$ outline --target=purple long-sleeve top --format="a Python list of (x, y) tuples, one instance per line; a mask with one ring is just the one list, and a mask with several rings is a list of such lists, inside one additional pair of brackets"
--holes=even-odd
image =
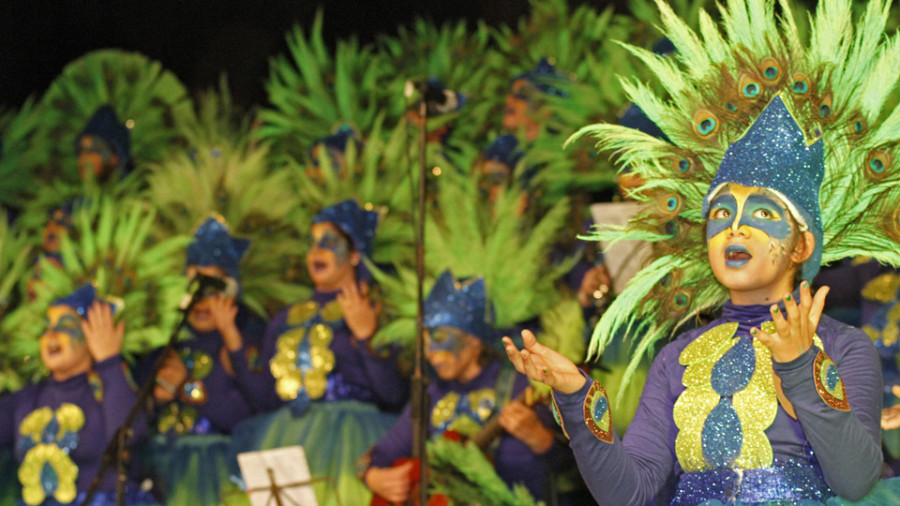
[[(825, 352), (835, 363), (845, 387), (850, 410), (835, 409), (827, 404), (816, 389), (813, 364), (819, 352), (816, 345), (790, 363), (773, 363), (774, 372), (781, 378), (784, 395), (793, 405), (798, 420), (793, 419), (779, 403), (774, 420), (765, 432), (773, 451), (775, 464), (787, 462), (810, 462), (809, 448), (814, 455), (813, 462), (833, 492), (846, 499), (858, 500), (872, 489), (879, 478), (882, 459), (880, 448), (881, 375), (877, 355), (870, 340), (859, 330), (823, 316), (816, 330)], [(580, 470), (598, 503), (616, 505), (643, 504), (658, 498), (672, 498), (674, 486), (685, 473), (677, 460), (675, 440), (679, 432), (672, 414), (676, 401), (686, 389), (682, 382), (686, 367), (678, 362), (682, 351), (705, 331), (727, 322), (739, 322), (737, 336), (749, 336), (750, 328), (770, 319), (768, 306), (738, 306), (727, 303), (721, 318), (704, 327), (687, 332), (665, 347), (652, 364), (636, 414), (623, 441), (615, 434), (611, 443), (603, 442), (590, 431), (585, 421), (584, 402), (592, 382), (573, 394), (553, 393)]]
[[(309, 323), (323, 323), (329, 326), (333, 332), (330, 347), (335, 359), (334, 368), (328, 373), (326, 392), (320, 401), (355, 400), (373, 403), (386, 410), (396, 411), (402, 407), (408, 398), (409, 383), (399, 371), (393, 350), (375, 350), (370, 347), (369, 341), (356, 339), (342, 318), (335, 321), (327, 321), (321, 318), (321, 309), (336, 299), (340, 291), (324, 292), (315, 290), (312, 299), (319, 307), (319, 314), (313, 317)], [(265, 332), (262, 355), (263, 364), (266, 372), (264, 379), (257, 383), (256, 399), (263, 409), (270, 410), (282, 406), (285, 402), (276, 393), (275, 380), (269, 369), (270, 360), (276, 355), (279, 337), (293, 328), (301, 328), (305, 325), (288, 325), (288, 316), (292, 306), (283, 309), (273, 317)], [(236, 372), (239, 365), (235, 364)]]
[[(545, 496), (548, 474), (567, 459), (571, 459), (571, 454), (565, 446), (556, 440), (548, 451), (542, 454), (534, 454), (525, 443), (504, 431), (499, 437), (494, 458), (494, 467), (499, 477), (510, 486), (516, 483), (523, 483), (535, 498), (540, 499)], [(391, 467), (397, 459), (412, 456), (412, 429), (411, 406), (407, 405), (396, 422), (380, 441), (371, 450), (369, 455), (371, 467)], [(502, 365), (499, 361), (493, 361), (484, 367), (476, 377), (467, 382), (435, 380), (428, 386), (427, 391), (430, 404), (429, 413), (433, 411), (437, 403), (451, 392), (465, 395), (478, 390), (495, 388)], [(555, 424), (551, 412), (542, 404), (534, 407), (544, 427), (552, 428)], [(515, 398), (529, 383), (525, 376), (516, 373), (510, 397)], [(429, 435), (433, 437), (444, 431), (429, 422)], [(501, 406), (497, 406), (495, 412), (499, 413)]]
[[(84, 414), (84, 424), (75, 437), (54, 431), (47, 423), (40, 442), (69, 448), (68, 455), (78, 468), (75, 484), (78, 492), (86, 492), (101, 466), (101, 457), (108, 444), (124, 421), (136, 399), (136, 391), (119, 355), (94, 364), (93, 371), (99, 381), (89, 379), (89, 373), (78, 375), (60, 382), (51, 378), (28, 386), (18, 392), (0, 398), (0, 447), (14, 447), (16, 461), (21, 465), (30, 448), (34, 446), (33, 437), (21, 434), (22, 422), (38, 409), (45, 407), (56, 410), (65, 403), (76, 405)], [(108, 468), (98, 491), (115, 493), (116, 473), (114, 468)], [(146, 434), (145, 420), (139, 418), (134, 430), (133, 442), (143, 438)], [(102, 393), (101, 401), (94, 395), (98, 386)]]
[[(239, 350), (227, 352), (231, 363), (234, 375), (229, 374), (221, 360), (224, 341), (219, 331), (201, 333), (189, 327), (190, 338), (177, 342), (176, 350), (179, 354), (190, 355), (187, 362), (195, 362), (189, 368), (186, 386), (178, 391), (175, 402), (180, 410), (189, 405), (196, 410), (197, 418), (190, 432), (227, 434), (241, 421), (258, 411), (256, 399), (259, 386), (266, 383), (264, 366), (255, 356), (259, 354), (263, 329), (265, 325), (264, 321), (241, 304), (235, 322), (242, 336), (243, 344)], [(152, 380), (149, 376), (158, 356), (158, 350), (143, 361), (139, 377), (142, 382)], [(185, 390), (202, 388), (204, 401), (186, 403), (182, 397)], [(202, 367), (195, 357), (205, 356), (209, 362), (208, 371), (201, 372)], [(160, 412), (165, 412), (167, 404), (160, 407)]]

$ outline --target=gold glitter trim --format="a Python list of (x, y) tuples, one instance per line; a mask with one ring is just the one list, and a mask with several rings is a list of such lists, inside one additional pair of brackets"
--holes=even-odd
[(561, 428), (563, 433), (567, 439), (570, 439), (566, 429), (565, 424), (557, 403), (555, 396), (555, 390), (551, 390), (551, 398), (554, 417), (556, 421)]
[(830, 357), (820, 350), (814, 362), (813, 371), (816, 389), (823, 401), (829, 406), (834, 409), (842, 411), (849, 411), (850, 407), (842, 379), (839, 377), (838, 383), (834, 389), (827, 388), (827, 374), (833, 366), (836, 370), (836, 366)]
[[(720, 358), (734, 343), (732, 339), (739, 326), (736, 322), (722, 324), (710, 329), (690, 343), (681, 353), (679, 357), (679, 364), (687, 366), (710, 359), (711, 357)], [(727, 346), (729, 348), (722, 349)]]
[[(276, 394), (283, 400), (295, 400), (304, 388), (311, 399), (318, 399), (324, 396), (327, 389), (327, 376), (336, 366), (336, 358), (330, 347), (334, 334), (333, 329), (328, 325), (320, 323), (309, 327), (291, 328), (280, 335), (276, 341), (276, 353), (269, 362), (270, 370), (276, 381)], [(297, 364), (298, 350), (305, 339), (309, 340), (310, 364)], [(304, 305), (299, 303), (295, 307)]]
[(456, 411), (459, 400), (459, 394), (455, 392), (450, 392), (441, 399), (436, 402), (432, 412), (431, 420), (434, 427), (437, 428), (450, 421)]
[(47, 497), (41, 478), (44, 466), (49, 464), (57, 476), (58, 482), (57, 487), (52, 491), (52, 497), (62, 504), (73, 502), (77, 493), (75, 484), (79, 472), (78, 468), (67, 454), (58, 446), (50, 444), (39, 444), (27, 451), (18, 471), (18, 475), (22, 488), (22, 497), (25, 503), (32, 506), (36, 506), (44, 502)]
[[(608, 400), (607, 393), (599, 381), (594, 381), (587, 394), (583, 406), (583, 413), (585, 422), (589, 430), (600, 440), (611, 445), (614, 441), (613, 432), (613, 425), (611, 417), (611, 406)], [(593, 414), (595, 402), (601, 398), (607, 399), (607, 409), (600, 421), (595, 420)]]
[(298, 326), (310, 320), (317, 314), (319, 307), (315, 301), (307, 301), (305, 302), (297, 303), (290, 307), (287, 316), (287, 324), (291, 326)]
[(337, 300), (333, 300), (325, 305), (321, 312), (322, 320), (329, 323), (335, 323), (343, 319), (343, 312), (339, 302)]
[(884, 304), (891, 302), (900, 290), (900, 274), (894, 273), (885, 273), (874, 278), (866, 284), (861, 293), (864, 298)]

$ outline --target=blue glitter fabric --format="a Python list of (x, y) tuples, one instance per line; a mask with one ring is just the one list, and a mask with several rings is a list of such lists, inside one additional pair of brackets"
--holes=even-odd
[(115, 111), (110, 105), (103, 105), (96, 110), (84, 128), (75, 138), (74, 149), (75, 153), (80, 152), (80, 141), (82, 137), (90, 135), (98, 137), (106, 141), (112, 147), (119, 159), (118, 168), (126, 168), (130, 159), (130, 131), (124, 124), (120, 123)]
[(95, 287), (90, 283), (86, 283), (70, 294), (64, 297), (58, 298), (51, 303), (51, 306), (67, 306), (72, 307), (81, 317), (86, 317), (88, 308), (93, 304), (96, 299), (96, 294)]
[(730, 396), (746, 387), (755, 371), (756, 359), (752, 341), (747, 335), (740, 338), (737, 344), (727, 351), (721, 359), (714, 365), (711, 377), (711, 385), (718, 395)]
[(250, 245), (250, 241), (245, 239), (238, 239), (231, 236), (226, 226), (217, 219), (210, 217), (198, 228), (194, 235), (194, 240), (188, 248), (187, 257), (187, 265), (220, 267), (230, 278), (239, 279), (239, 271), (240, 261)]
[(828, 486), (818, 468), (812, 464), (793, 461), (789, 461), (767, 468), (738, 471), (730, 469), (719, 469), (681, 474), (675, 496), (670, 504), (674, 506), (696, 505), (706, 501), (715, 500), (730, 504), (735, 502), (748, 503), (760, 503), (770, 501), (783, 501), (787, 503), (808, 500), (822, 502), (835, 495)]
[(423, 324), (425, 328), (433, 328), (439, 326), (449, 326), (457, 328), (477, 337), (488, 344), (495, 344), (497, 336), (492, 326), (493, 318), (493, 312), (486, 291), (483, 279), (461, 279), (458, 283), (454, 278), (451, 272), (447, 270), (438, 279), (424, 303), (424, 320)]
[(702, 432), (702, 444), (704, 460), (714, 467), (731, 466), (740, 453), (743, 443), (741, 422), (737, 413), (728, 398), (723, 397), (706, 418)]
[(319, 212), (313, 219), (313, 223), (331, 223), (337, 227), (350, 238), (356, 251), (367, 257), (371, 256), (375, 235), (375, 231), (378, 221), (378, 213), (361, 209), (355, 200), (346, 200), (328, 207)]
[(703, 203), (703, 217), (707, 216), (712, 195), (721, 185), (728, 183), (772, 189), (788, 199), (804, 220), (815, 237), (816, 247), (811, 257), (804, 263), (801, 274), (803, 279), (811, 280), (818, 271), (821, 261), (823, 233), (819, 195), (824, 173), (824, 147), (821, 138), (810, 145), (805, 135), (780, 96), (776, 95), (741, 138), (730, 145), (720, 164)]

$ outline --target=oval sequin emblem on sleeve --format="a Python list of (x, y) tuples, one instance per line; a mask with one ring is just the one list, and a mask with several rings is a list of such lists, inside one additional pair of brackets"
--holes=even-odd
[(584, 403), (584, 416), (585, 422), (590, 431), (599, 439), (607, 443), (613, 443), (613, 432), (611, 415), (607, 393), (600, 383), (595, 381), (592, 385), (587, 394)]
[(844, 386), (836, 365), (823, 351), (819, 351), (814, 362), (814, 376), (816, 389), (820, 396), (826, 404), (835, 409), (843, 411), (849, 411), (850, 407)]

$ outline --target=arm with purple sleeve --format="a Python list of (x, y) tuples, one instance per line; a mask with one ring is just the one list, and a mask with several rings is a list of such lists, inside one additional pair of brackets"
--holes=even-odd
[(673, 472), (675, 458), (671, 432), (674, 401), (669, 388), (674, 367), (678, 365), (678, 350), (670, 345), (663, 350), (653, 363), (647, 378), (638, 408), (624, 442), (614, 433), (610, 444), (600, 439), (586, 426), (584, 410), (585, 400), (593, 381), (585, 374), (586, 384), (578, 391), (570, 395), (554, 391), (554, 397), (580, 471), (594, 498), (601, 505), (644, 504), (656, 497)]
[(376, 396), (378, 405), (383, 408), (390, 410), (399, 409), (409, 399), (409, 381), (398, 370), (396, 358), (398, 352), (391, 348), (385, 350), (384, 356), (381, 356), (379, 351), (372, 348), (370, 342), (351, 338), (355, 351), (369, 381), (369, 385)]
[[(103, 390), (103, 396), (100, 405), (103, 418), (106, 441), (112, 440), (115, 436), (117, 431), (125, 421), (132, 407), (137, 399), (137, 393), (132, 379), (125, 375), (131, 374), (126, 368), (121, 355), (116, 355), (105, 360), (95, 363), (93, 369), (100, 378)], [(147, 434), (146, 418), (139, 415), (132, 427), (132, 441), (143, 439)]]
[(396, 459), (412, 456), (412, 432), (411, 405), (407, 404), (393, 425), (388, 431), (369, 452), (369, 467), (375, 467), (384, 468), (391, 467)]
[(793, 406), (804, 433), (815, 454), (827, 483), (842, 498), (853, 500), (861, 499), (874, 487), (880, 476), (882, 458), (881, 449), (880, 417), (883, 391), (878, 355), (867, 336), (857, 329), (823, 317), (817, 332), (822, 337), (826, 354), (833, 359), (844, 385), (848, 406), (832, 407), (827, 401), (829, 394), (820, 395), (817, 388), (815, 363), (820, 351), (815, 345), (794, 361), (783, 363), (773, 362), (774, 370), (781, 379), (784, 393)]
[[(242, 394), (256, 412), (273, 409), (281, 405), (281, 401), (275, 394), (275, 381), (269, 367), (269, 361), (274, 354), (276, 336), (269, 336), (270, 329), (265, 324), (264, 320), (252, 314), (239, 314), (237, 323), (243, 340), (241, 348), (234, 351), (228, 351), (235, 375), (235, 381)], [(252, 365), (249, 356), (255, 348), (257, 355)], [(243, 306), (241, 312), (250, 313)]]

